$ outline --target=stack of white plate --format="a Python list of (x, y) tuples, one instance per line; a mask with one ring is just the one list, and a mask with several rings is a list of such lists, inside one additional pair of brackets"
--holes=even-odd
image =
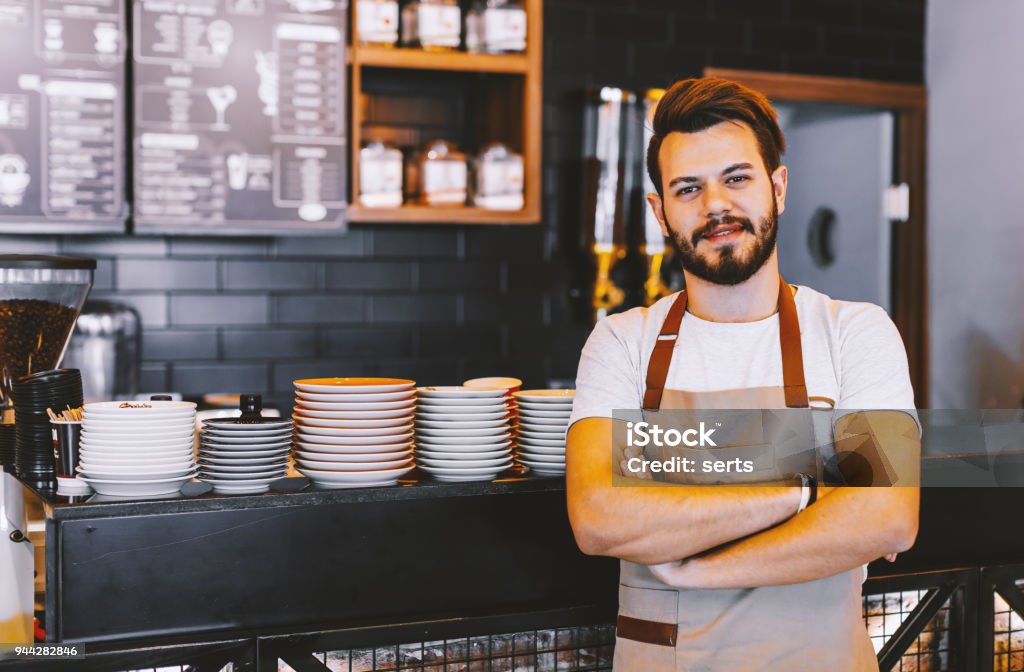
[(79, 478), (88, 483), (98, 494), (119, 497), (141, 497), (174, 494), (196, 474), (196, 467), (193, 457), (193, 441), (195, 404), (186, 402), (148, 401), (144, 402), (99, 402), (85, 405), (80, 448)]
[(422, 387), (417, 389), (418, 401), (416, 412), (416, 459), (418, 466), (438, 480), (452, 482), (492, 480), (502, 471), (512, 466), (510, 421), (506, 391), (502, 388), (486, 389), (452, 386), (448, 387)]
[(415, 381), (390, 378), (320, 378), (294, 381), (296, 401), (293, 417), (295, 421), (295, 459), (298, 471), (322, 488), (341, 488), (395, 485), (400, 477), (413, 469), (412, 459), (413, 415), (415, 404)]
[(518, 460), (536, 475), (545, 476), (563, 475), (565, 471), (565, 438), (569, 419), (572, 409), (575, 391), (560, 389), (555, 390), (540, 389), (520, 391), (513, 394), (519, 404)]
[(200, 481), (210, 483), (216, 492), (223, 494), (254, 494), (268, 491), (272, 482), (286, 475), (292, 436), (292, 421), (279, 418), (265, 418), (243, 421), (238, 418), (212, 418), (203, 421), (199, 446)]

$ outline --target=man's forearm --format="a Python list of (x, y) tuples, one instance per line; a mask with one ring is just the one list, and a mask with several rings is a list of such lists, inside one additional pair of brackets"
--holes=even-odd
[(657, 577), (670, 585), (689, 588), (746, 588), (807, 582), (844, 572), (891, 553), (902, 552), (912, 545), (917, 530), (918, 488), (898, 488), (840, 488), (785, 523), (698, 558), (678, 563), (670, 563), (651, 568)]

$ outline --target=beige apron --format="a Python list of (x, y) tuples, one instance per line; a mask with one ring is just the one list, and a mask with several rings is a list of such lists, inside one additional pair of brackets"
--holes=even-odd
[[(877, 662), (861, 616), (862, 568), (819, 580), (799, 584), (743, 589), (674, 589), (659, 581), (646, 566), (624, 561), (620, 562), (619, 615), (613, 668), (618, 672), (684, 672), (761, 670), (857, 672), (878, 670)], [(675, 409), (758, 409), (809, 408), (795, 302), (789, 286), (780, 277), (779, 318), (784, 386), (698, 393), (663, 389), (688, 299), (682, 291), (667, 315), (648, 366), (644, 411)], [(787, 459), (786, 469), (822, 475), (822, 457), (813, 451), (794, 454), (801, 465)], [(815, 446), (815, 428), (807, 415), (802, 426), (788, 426), (784, 432), (803, 446)], [(764, 446), (740, 446), (744, 431), (737, 431), (724, 447), (729, 456), (742, 455), (745, 447), (757, 454)], [(774, 464), (767, 460), (755, 470), (754, 480), (773, 480)], [(825, 423), (826, 431), (831, 433), (831, 423)]]

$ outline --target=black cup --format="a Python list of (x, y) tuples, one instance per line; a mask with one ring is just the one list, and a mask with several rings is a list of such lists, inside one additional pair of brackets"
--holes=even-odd
[(75, 471), (79, 463), (79, 446), (82, 423), (70, 421), (57, 421), (51, 422), (54, 462), (57, 478), (73, 478), (77, 475)]

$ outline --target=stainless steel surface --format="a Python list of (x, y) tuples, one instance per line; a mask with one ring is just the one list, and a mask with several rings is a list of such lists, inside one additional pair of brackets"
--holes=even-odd
[(65, 354), (64, 367), (81, 369), (85, 403), (115, 399), (132, 399), (137, 391), (141, 361), (141, 321), (137, 312), (127, 305), (104, 301), (90, 301), (85, 304)]

